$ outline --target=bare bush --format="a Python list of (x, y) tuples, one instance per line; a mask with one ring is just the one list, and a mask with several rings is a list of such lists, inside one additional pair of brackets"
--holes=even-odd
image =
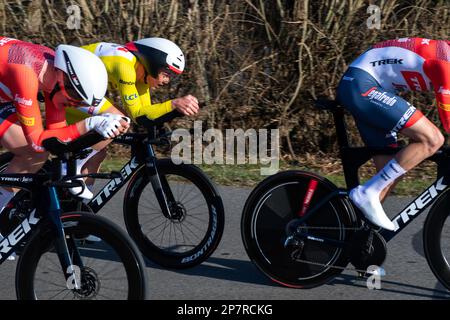
[[(61, 43), (86, 44), (101, 41), (121, 43), (148, 36), (161, 36), (171, 39), (180, 45), (187, 57), (187, 71), (180, 81), (166, 91), (155, 95), (158, 100), (190, 92), (210, 105), (200, 115), (211, 126), (218, 128), (280, 128), (284, 154), (295, 158), (310, 152), (329, 152), (335, 150), (335, 134), (330, 115), (319, 112), (312, 107), (312, 100), (320, 96), (334, 97), (337, 83), (350, 62), (375, 42), (398, 37), (411, 37), (444, 38), (448, 36), (450, 23), (449, 4), (447, 0), (385, 0), (375, 1), (381, 8), (381, 29), (368, 29), (366, 22), (369, 17), (367, 10), (369, 2), (361, 0), (246, 0), (240, 1), (218, 0), (186, 0), (182, 1), (136, 0), (53, 1), (49, 0), (17, 1), (4, 1), (0, 2), (0, 28), (3, 35), (53, 46)], [(438, 119), (431, 95), (410, 97), (411, 101), (433, 119)], [(71, 30), (67, 27), (68, 5), (79, 5), (82, 19), (79, 29)], [(359, 141), (355, 127), (350, 125), (351, 140)], [(190, 122), (184, 121), (182, 125), (189, 126)]]

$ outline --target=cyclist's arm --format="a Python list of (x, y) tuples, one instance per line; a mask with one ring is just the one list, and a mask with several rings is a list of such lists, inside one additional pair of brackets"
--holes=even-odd
[(450, 132), (450, 62), (441, 60), (430, 60), (425, 62), (424, 67), (425, 72), (432, 82), (434, 89), (439, 114), (441, 122), (446, 132)]
[(172, 105), (172, 101), (170, 100), (160, 103), (152, 104), (151, 99), (150, 90), (147, 85), (143, 83), (138, 83), (137, 87), (140, 99), (142, 111), (140, 115), (146, 115), (148, 118), (153, 119), (157, 118), (173, 110)]
[[(42, 141), (50, 137), (57, 137), (66, 141), (74, 139), (81, 135), (76, 125), (56, 128), (49, 130), (44, 130), (39, 105), (37, 100), (38, 84), (38, 80), (36, 75), (32, 69), (24, 65), (15, 64), (10, 66), (6, 72), (6, 77), (12, 85), (10, 86), (14, 100), (14, 104), (16, 108), (18, 118), (28, 143), (31, 145), (36, 152), (44, 152), (42, 145)], [(58, 115), (55, 119), (59, 119)]]
[(113, 105), (110, 100), (105, 97), (104, 97), (100, 103), (95, 107), (87, 105), (86, 104), (75, 107), (68, 108), (71, 109), (75, 109), (79, 111), (88, 116), (90, 116), (97, 115), (102, 113), (106, 110)]
[(64, 110), (62, 110), (62, 112), (56, 108), (49, 98), (48, 94), (44, 93), (45, 111), (46, 117), (45, 118), (46, 123), (46, 127), (51, 130), (56, 129), (67, 127), (67, 123)]
[(136, 84), (136, 74), (133, 67), (125, 63), (119, 63), (115, 72), (118, 80), (117, 86), (124, 108), (129, 116), (134, 120), (138, 117), (144, 115), (151, 119), (156, 118), (171, 111), (172, 107), (171, 101), (169, 101), (159, 104), (152, 105), (151, 102), (148, 87), (144, 84)]

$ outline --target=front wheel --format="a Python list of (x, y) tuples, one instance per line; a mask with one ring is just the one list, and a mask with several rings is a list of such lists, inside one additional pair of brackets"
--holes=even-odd
[(145, 167), (141, 167), (130, 182), (125, 195), (124, 206), (124, 218), (127, 230), (142, 252), (149, 259), (163, 267), (181, 269), (193, 267), (204, 261), (214, 252), (220, 241), (224, 228), (224, 210), (221, 197), (208, 177), (197, 166), (184, 164), (176, 165), (169, 159), (157, 160), (157, 166), (163, 189), (168, 201), (172, 216), (167, 218), (160, 208)]
[(424, 251), (427, 261), (432, 271), (436, 277), (444, 287), (450, 290), (450, 191), (447, 190), (438, 198), (428, 214), (424, 227), (423, 235)]
[[(63, 300), (67, 299), (96, 300), (120, 300), (124, 299), (139, 300), (146, 298), (146, 272), (143, 260), (138, 249), (128, 236), (119, 228), (105, 218), (82, 212), (64, 213), (61, 217), (64, 228), (66, 241), (73, 263), (76, 276), (82, 288), (76, 288), (74, 284), (76, 280), (70, 278), (66, 280), (61, 265), (56, 247), (56, 237), (52, 227), (46, 222), (42, 223), (27, 243), (20, 256), (16, 272), (16, 291), (18, 299), (33, 300)], [(90, 242), (85, 239), (90, 235), (100, 238), (99, 242)]]
[[(330, 280), (342, 271), (349, 261), (344, 249), (318, 240), (324, 238), (343, 243), (348, 239), (351, 227), (355, 220), (349, 205), (344, 198), (334, 198), (323, 205), (301, 224), (297, 224), (300, 218), (307, 212), (307, 207), (312, 208), (332, 192), (336, 191), (336, 187), (329, 181), (317, 175), (302, 171), (287, 171), (279, 173), (264, 180), (252, 191), (244, 206), (241, 223), (242, 240), (247, 253), (253, 263), (268, 277), (275, 282), (284, 286), (298, 288), (309, 288), (323, 284)], [(291, 237), (293, 224), (295, 229), (309, 236), (300, 239)]]

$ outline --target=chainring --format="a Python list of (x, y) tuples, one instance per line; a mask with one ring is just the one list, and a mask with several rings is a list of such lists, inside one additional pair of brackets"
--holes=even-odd
[(376, 265), (374, 266), (380, 267), (385, 261), (387, 253), (386, 241), (377, 231), (371, 230), (360, 230), (355, 233), (350, 240), (351, 244), (348, 249), (348, 253), (350, 257), (350, 262), (359, 270), (367, 270), (369, 266)]

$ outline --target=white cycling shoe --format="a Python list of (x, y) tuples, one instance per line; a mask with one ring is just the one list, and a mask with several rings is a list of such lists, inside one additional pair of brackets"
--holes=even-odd
[(379, 200), (379, 195), (376, 193), (371, 194), (366, 192), (362, 186), (358, 186), (350, 191), (349, 197), (352, 201), (363, 213), (367, 219), (375, 225), (391, 231), (395, 231), (395, 226), (393, 222), (389, 219), (385, 213), (383, 208)]
[(68, 188), (70, 193), (76, 196), (85, 200), (90, 200), (93, 198), (93, 194), (86, 185), (83, 180), (82, 184), (83, 183), (84, 184), (84, 188), (83, 192), (81, 192), (83, 188), (81, 187), (74, 187)]

